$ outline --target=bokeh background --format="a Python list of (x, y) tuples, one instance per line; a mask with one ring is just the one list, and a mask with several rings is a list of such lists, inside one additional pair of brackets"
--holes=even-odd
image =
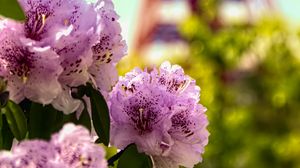
[(201, 88), (201, 101), (208, 109), (207, 113), (210, 123), (208, 128), (211, 133), (203, 162), (195, 167), (200, 168), (300, 168), (300, 27), (300, 1), (296, 0), (114, 0), (118, 12), (121, 17), (120, 21), (123, 28), (123, 35), (128, 43), (128, 55), (118, 65), (121, 76), (136, 66), (141, 67), (159, 65), (162, 61), (167, 60), (182, 66), (187, 74), (196, 79)]

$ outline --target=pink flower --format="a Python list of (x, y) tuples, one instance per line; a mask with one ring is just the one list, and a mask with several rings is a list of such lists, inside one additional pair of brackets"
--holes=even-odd
[(49, 47), (40, 47), (29, 44), (25, 44), (23, 37), (24, 37), (24, 32), (21, 25), (7, 20), (2, 20), (0, 23), (0, 29), (1, 33), (0, 38), (0, 76), (4, 77), (8, 82), (8, 89), (10, 92), (10, 98), (16, 102), (20, 102), (25, 98), (44, 104), (48, 104), (52, 102), (61, 91), (61, 86), (58, 80), (59, 76), (63, 70), (61, 66), (60, 67), (59, 56)]
[(0, 151), (0, 168), (8, 168), (12, 167), (21, 168), (68, 168), (73, 167), (96, 168), (106, 168), (107, 166), (106, 160), (104, 159), (105, 153), (103, 149), (99, 146), (93, 143), (90, 135), (89, 134), (88, 130), (81, 126), (76, 126), (73, 124), (66, 124), (59, 133), (53, 135), (50, 142), (39, 140), (32, 140), (24, 141), (17, 145), (13, 147), (11, 152), (5, 151)]
[(127, 73), (125, 77), (121, 78), (112, 91), (110, 98), (111, 104), (110, 108), (111, 112), (111, 144), (123, 149), (131, 143), (135, 143), (139, 151), (151, 155), (157, 167), (177, 167), (180, 165), (187, 167), (192, 167), (203, 159), (200, 155), (204, 153), (204, 148), (208, 142), (208, 138), (209, 134), (206, 128), (208, 121), (205, 114), (206, 108), (199, 104), (200, 89), (190, 77), (184, 74), (183, 69), (179, 66), (175, 65), (171, 66), (169, 62), (164, 62), (158, 70), (156, 69), (150, 72), (136, 69), (131, 72)]

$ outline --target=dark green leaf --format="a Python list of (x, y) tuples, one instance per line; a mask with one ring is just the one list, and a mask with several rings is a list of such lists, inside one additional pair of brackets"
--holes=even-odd
[(65, 124), (70, 122), (75, 124), (79, 124), (85, 126), (90, 129), (91, 127), (89, 116), (85, 116), (87, 112), (83, 112), (78, 121), (75, 114), (77, 113), (73, 113), (66, 115), (62, 112), (55, 109), (50, 105), (44, 106), (40, 104), (34, 103), (33, 102), (30, 109), (29, 122), (29, 138), (34, 138), (49, 139), (53, 133), (54, 133), (60, 130), (63, 126)]
[(31, 105), (33, 102), (28, 99), (25, 98), (24, 100), (19, 103), (20, 108), (21, 107), (25, 114), (26, 118), (29, 118), (29, 116)]
[(87, 129), (91, 130), (91, 119), (89, 114), (86, 108), (85, 107), (81, 114), (78, 121), (75, 122), (75, 124), (82, 125), (86, 127)]
[(10, 129), (17, 140), (20, 140), (24, 139), (27, 133), (27, 122), (24, 113), (20, 107), (18, 105), (11, 101), (8, 101), (6, 107), (2, 108), (3, 111), (6, 117), (6, 119)]
[(101, 93), (98, 90), (94, 89), (92, 85), (88, 83), (87, 86), (87, 96), (90, 97), (91, 106), (92, 112), (92, 119), (94, 127), (96, 132), (99, 137), (100, 141), (107, 146), (109, 143), (109, 139), (110, 139), (109, 135), (110, 129), (110, 123), (109, 110), (105, 100)]
[(9, 92), (3, 92), (1, 93), (0, 94), (0, 108), (4, 107), (4, 105), (5, 107), (7, 103), (9, 98)]
[(4, 92), (6, 90), (7, 84), (7, 82), (8, 81), (4, 80), (4, 78), (0, 76), (0, 93)]
[(108, 163), (108, 167), (111, 168), (117, 168), (118, 160), (120, 158), (117, 158), (117, 160), (111, 159), (116, 156), (118, 152), (118, 149), (117, 148), (112, 146), (108, 147), (102, 144), (100, 144), (105, 150), (106, 151), (106, 155), (105, 158), (109, 161), (107, 162), (111, 162), (113, 163)]
[(112, 157), (118, 153), (118, 149), (116, 147), (112, 146), (108, 147), (103, 145), (101, 145), (105, 150), (106, 151), (106, 155), (105, 158), (108, 159)]
[(25, 18), (24, 12), (22, 10), (20, 6), (17, 1), (18, 0), (0, 0), (0, 15), (11, 18), (17, 20), (24, 20)]
[(82, 85), (81, 86), (75, 87), (72, 88), (72, 90), (71, 94), (74, 99), (78, 99), (79, 100), (83, 103), (84, 107), (83, 111), (82, 111), (80, 116), (78, 120), (77, 121), (76, 113), (74, 113), (75, 118), (74, 123), (80, 125), (84, 126), (88, 129), (91, 130), (91, 119), (87, 109), (87, 105), (83, 97), (85, 95), (86, 91), (86, 86)]
[(123, 154), (121, 156), (118, 162), (118, 168), (152, 168), (152, 163), (151, 158), (143, 153), (139, 153), (137, 150), (137, 149), (136, 145), (129, 145), (131, 146), (127, 147)]
[(0, 110), (0, 130), (3, 126), (3, 121), (2, 118), (3, 120), (2, 114), (3, 116), (1, 109)]
[(57, 116), (56, 115), (55, 121), (52, 126), (52, 131), (53, 133), (56, 132), (60, 131), (63, 127), (65, 124), (70, 122), (74, 123), (75, 119), (76, 116), (73, 114), (66, 115), (62, 112), (58, 111)]
[[(107, 160), (109, 168), (110, 167), (117, 167), (117, 164), (119, 159), (127, 149), (128, 148), (132, 146), (134, 144), (131, 144), (129, 145), (124, 149), (118, 152), (117, 151), (116, 149), (115, 153), (111, 156), (110, 156), (108, 160)], [(107, 156), (106, 157), (107, 159)]]
[(9, 150), (11, 149), (9, 148), (11, 148), (14, 136), (13, 135), (9, 128), (8, 124), (4, 115), (3, 117), (0, 112), (1, 118), (0, 116), (1, 121), (0, 122), (1, 122), (0, 129), (0, 149)]
[(51, 105), (44, 106), (40, 104), (36, 103), (32, 103), (31, 105), (29, 117), (29, 137), (30, 139), (37, 138), (45, 139), (49, 139), (51, 135), (53, 132), (53, 127), (55, 123), (58, 111), (54, 109)]
[(96, 139), (97, 140), (93, 143), (99, 144), (103, 143), (102, 142), (100, 138)]
[(80, 85), (80, 86), (72, 88), (72, 92), (71, 93), (72, 97), (76, 99), (80, 99), (80, 101), (85, 94), (86, 92), (86, 87), (84, 85)]
[(2, 149), (3, 141), (3, 136), (2, 132), (3, 126), (3, 119), (1, 109), (0, 112), (0, 149)]

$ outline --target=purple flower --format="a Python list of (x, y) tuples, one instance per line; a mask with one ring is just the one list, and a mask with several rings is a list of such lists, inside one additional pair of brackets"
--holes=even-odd
[(111, 0), (99, 0), (95, 5), (95, 10), (96, 8), (99, 24), (97, 30), (97, 42), (92, 46), (93, 58), (93, 63), (89, 68), (89, 72), (91, 75), (93, 80), (98, 88), (106, 98), (111, 90), (113, 85), (117, 82), (118, 78), (118, 74), (116, 69), (116, 65), (119, 60), (124, 56), (125, 56), (127, 51), (127, 47), (125, 42), (122, 38), (120, 25), (118, 22), (119, 17), (115, 12), (113, 4)]
[(208, 142), (208, 137), (209, 133), (206, 129), (208, 122), (207, 118), (205, 114), (206, 108), (199, 104), (200, 89), (190, 77), (185, 75), (181, 67), (176, 65), (172, 66), (168, 62), (164, 62), (159, 69), (155, 69), (150, 72), (136, 69), (131, 72), (127, 73), (125, 77), (120, 78), (110, 95), (111, 125), (111, 144), (123, 149), (131, 143), (135, 143), (140, 151), (152, 156), (154, 162), (157, 167), (177, 167), (180, 165), (187, 167), (192, 167), (202, 160), (201, 154), (204, 152), (204, 147)]
[(62, 71), (59, 61), (59, 56), (48, 47), (39, 47), (35, 46), (29, 41), (24, 42), (24, 32), (21, 24), (16, 23), (6, 20), (2, 20), (0, 23), (0, 29), (1, 33), (0, 38), (0, 76), (4, 77), (8, 82), (8, 89), (10, 92), (10, 96), (12, 100), (19, 102), (26, 98), (44, 104), (50, 104), (54, 98), (56, 98), (57, 94), (61, 92), (61, 87), (58, 81), (58, 77)]
[(72, 98), (71, 95), (70, 87), (75, 87), (86, 83), (90, 77), (88, 71), (88, 69), (92, 63), (92, 52), (91, 47), (97, 41), (95, 36), (98, 23), (97, 18), (97, 14), (93, 5), (81, 0), (42, 0), (44, 1), (36, 0), (19, 0), (26, 14), (27, 18), (24, 27), (26, 33), (26, 37), (35, 40), (37, 45), (47, 45), (59, 55), (59, 60), (63, 70), (59, 77), (59, 81), (62, 86), (63, 91), (58, 94), (56, 98), (52, 103), (55, 108), (62, 111), (67, 114), (75, 111), (80, 104), (80, 102)]
[(0, 164), (0, 168), (9, 168), (13, 166), (13, 160), (17, 157), (10, 152), (6, 151), (1, 151), (0, 154), (0, 159), (1, 163)]
[[(55, 108), (68, 113), (75, 111), (81, 103), (77, 100), (74, 100), (71, 96), (70, 86), (78, 86), (84, 84), (88, 81), (94, 83), (104, 96), (106, 99), (108, 96), (108, 92), (111, 91), (113, 85), (117, 82), (118, 76), (116, 65), (119, 60), (125, 55), (127, 48), (124, 40), (122, 40), (120, 24), (117, 22), (118, 18), (111, 0), (99, 0), (94, 4), (82, 4), (78, 10), (82, 13), (91, 13), (88, 15), (86, 14), (78, 17), (83, 19), (78, 21), (78, 24), (90, 25), (75, 30), (71, 36), (64, 36), (61, 41), (57, 46), (63, 46), (69, 43), (68, 47), (64, 47), (58, 50), (59, 55), (65, 55), (62, 64), (64, 71), (59, 79), (60, 82), (65, 84), (63, 91), (52, 104), (53, 104)], [(89, 22), (92, 18), (95, 24), (90, 23), (88, 24), (84, 22), (86, 18), (90, 18), (92, 16)], [(87, 11), (84, 11), (91, 7), (94, 8)], [(75, 55), (79, 53), (83, 53), (78, 56)], [(89, 6), (87, 7), (81, 7), (83, 6)]]
[(66, 167), (63, 163), (59, 163), (56, 159), (57, 155), (53, 146), (49, 145), (49, 143), (45, 141), (37, 140), (33, 140), (29, 141), (26, 141), (22, 142), (17, 146), (16, 146), (12, 149), (12, 153), (18, 157), (14, 159), (14, 163), (16, 167), (26, 167), (30, 168), (32, 167), (36, 167), (45, 168), (43, 167), (50, 168), (54, 168), (58, 166), (61, 167)]
[(23, 168), (68, 168), (73, 167), (96, 168), (106, 168), (107, 164), (104, 158), (105, 154), (104, 150), (99, 146), (95, 145), (91, 140), (88, 130), (81, 126), (76, 126), (73, 124), (66, 124), (63, 128), (59, 133), (53, 135), (50, 142), (39, 140), (24, 141), (17, 145), (12, 148), (11, 152), (4, 151), (0, 152), (0, 168), (8, 168), (12, 167)]
[(19, 168), (54, 168), (56, 167), (67, 168), (65, 164), (61, 162), (58, 162), (57, 157), (57, 153), (55, 152), (55, 148), (47, 142), (46, 141), (36, 140), (33, 140), (29, 141), (24, 141), (17, 145), (12, 148), (11, 152), (4, 151), (0, 152), (0, 168), (10, 168), (14, 167)]
[[(25, 37), (36, 41), (45, 41), (45, 39), (49, 40), (54, 37), (53, 33), (60, 29), (62, 29), (66, 26), (60, 25), (59, 27), (59, 22), (57, 13), (64, 13), (63, 8), (60, 8), (61, 4), (61, 1), (56, 0), (50, 1), (52, 0), (45, 0), (41, 1), (35, 0), (19, 0), (19, 2), (22, 7), (24, 11), (26, 16), (26, 20), (23, 26), (24, 28)], [(55, 27), (55, 29), (53, 32), (53, 27)], [(59, 12), (57, 12), (58, 10), (59, 8)]]
[(87, 82), (93, 82), (103, 94), (107, 98), (108, 92), (116, 82), (118, 77), (115, 65), (125, 54), (126, 46), (120, 34), (121, 30), (117, 21), (118, 17), (114, 10), (111, 0), (98, 0), (97, 3), (88, 3), (83, 0), (18, 0), (26, 15), (26, 19), (24, 23), (19, 23), (12, 21), (1, 21), (0, 26), (1, 33), (0, 38), (2, 43), (0, 45), (0, 76), (3, 76), (8, 82), (8, 89), (11, 93), (11, 98), (17, 102), (27, 98), (33, 101), (44, 104), (51, 104), (57, 109), (67, 114), (74, 112), (79, 108), (81, 102), (72, 98), (70, 88), (85, 84)]
[(105, 154), (104, 150), (99, 146), (93, 143), (90, 135), (89, 134), (88, 130), (80, 126), (76, 126), (72, 124), (67, 124), (59, 133), (52, 136), (51, 143), (54, 145), (55, 149), (59, 155), (59, 160), (67, 165), (67, 167), (76, 167), (99, 168), (104, 168), (108, 166), (105, 160), (104, 161)]
[(85, 1), (79, 0), (18, 0), (26, 15), (26, 20), (24, 24), (24, 30), (26, 38), (29, 38), (45, 45), (49, 45), (49, 43), (54, 43), (58, 40), (64, 35), (68, 35), (71, 29), (72, 32), (89, 30), (94, 26), (96, 26), (96, 15), (93, 9), (92, 5), (88, 5)]

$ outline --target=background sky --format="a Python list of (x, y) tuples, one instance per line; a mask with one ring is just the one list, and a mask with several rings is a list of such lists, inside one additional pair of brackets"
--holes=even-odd
[(136, 27), (136, 25), (135, 21), (137, 20), (139, 5), (141, 1), (142, 0), (116, 0), (112, 1), (114, 2), (116, 10), (120, 17), (120, 22), (122, 29), (122, 34), (124, 38), (127, 42), (128, 46), (130, 46), (132, 42), (133, 34)]

